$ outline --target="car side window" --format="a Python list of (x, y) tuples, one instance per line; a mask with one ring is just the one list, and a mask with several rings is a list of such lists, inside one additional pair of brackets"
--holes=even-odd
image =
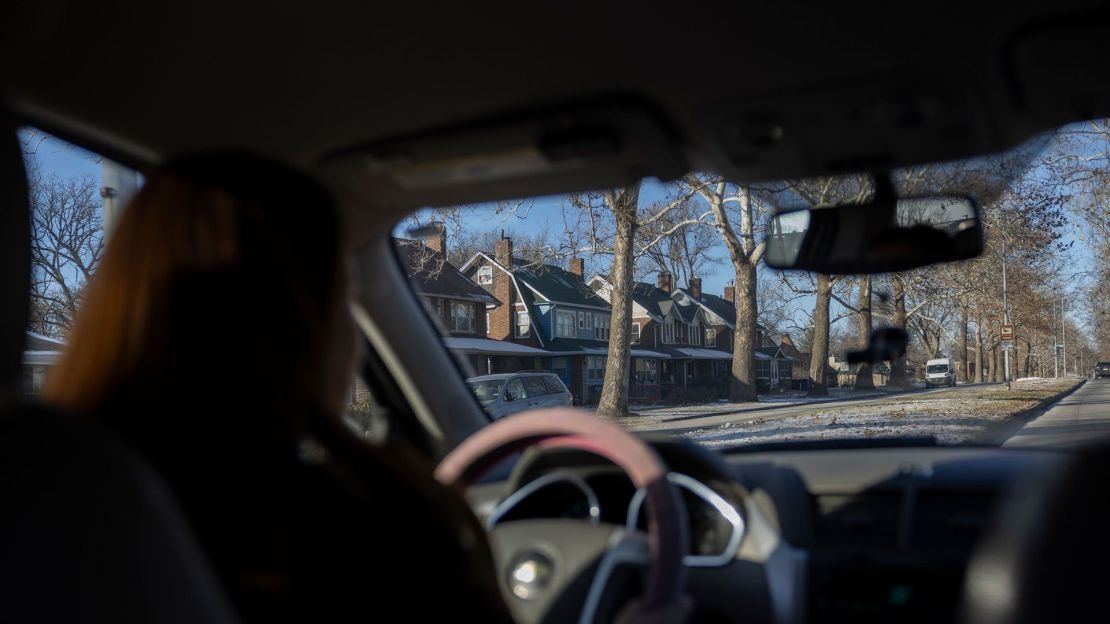
[(561, 381), (557, 377), (549, 376), (544, 378), (547, 388), (549, 394), (560, 394), (567, 391)]
[(542, 377), (528, 377), (523, 380), (528, 397), (535, 397), (548, 394), (548, 391), (545, 385)]
[(517, 378), (512, 380), (508, 383), (505, 398), (507, 400), (516, 400), (526, 398), (527, 396), (524, 385), (521, 379)]

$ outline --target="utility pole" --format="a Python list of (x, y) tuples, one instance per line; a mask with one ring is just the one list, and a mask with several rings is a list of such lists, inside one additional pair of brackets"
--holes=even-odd
[[(1005, 231), (1003, 230), (1002, 242), (1003, 246), (1002, 261), (1003, 300), (1004, 306), (1004, 324), (1009, 324), (1008, 292), (1007, 285), (1007, 264), (1006, 259), (1007, 255), (1007, 251)], [(1004, 348), (1004, 374), (1007, 390), (1011, 390), (1010, 357), (1010, 349)], [(1013, 341), (1009, 344), (1012, 348)]]
[(1062, 347), (1062, 356), (1063, 372), (1065, 379), (1067, 376), (1067, 363), (1066, 340), (1066, 312), (1064, 295), (1061, 293), (1061, 325)]
[(1052, 298), (1053, 308), (1052, 316), (1054, 328), (1053, 343), (1054, 365), (1054, 378), (1059, 378), (1059, 344), (1058, 339), (1059, 335), (1057, 323), (1056, 297)]

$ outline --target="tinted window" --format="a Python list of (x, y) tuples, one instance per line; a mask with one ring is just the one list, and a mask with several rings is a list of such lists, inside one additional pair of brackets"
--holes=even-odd
[(944, 373), (948, 372), (948, 366), (941, 364), (939, 365), (929, 365), (927, 368), (927, 373)]
[(507, 389), (506, 400), (515, 400), (524, 398), (528, 395), (525, 392), (524, 384), (520, 378), (516, 378), (509, 381)]
[(524, 379), (525, 389), (528, 397), (542, 396), (548, 393), (542, 377), (528, 377)]
[(566, 392), (566, 389), (562, 382), (557, 377), (549, 376), (544, 378), (549, 394), (557, 394)]

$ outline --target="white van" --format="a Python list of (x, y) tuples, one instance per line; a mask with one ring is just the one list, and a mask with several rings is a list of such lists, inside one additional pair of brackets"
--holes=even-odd
[(956, 372), (951, 358), (943, 358), (941, 359), (931, 359), (927, 361), (926, 366), (925, 382), (927, 387), (940, 386), (956, 386)]

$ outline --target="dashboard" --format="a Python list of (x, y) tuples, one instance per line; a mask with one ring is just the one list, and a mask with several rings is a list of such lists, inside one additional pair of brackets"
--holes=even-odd
[[(690, 537), (685, 563), (688, 569), (687, 590), (696, 607), (692, 621), (799, 622), (885, 622), (950, 621), (956, 618), (966, 566), (1001, 497), (1027, 476), (1056, 464), (1063, 456), (1051, 452), (972, 447), (847, 448), (716, 454), (682, 441), (650, 437), (649, 442), (672, 469), (668, 477), (684, 498)], [(642, 495), (616, 466), (585, 451), (549, 450), (524, 453), (506, 477), (469, 488), (469, 502), (487, 527), (524, 518), (565, 518), (643, 529)]]

